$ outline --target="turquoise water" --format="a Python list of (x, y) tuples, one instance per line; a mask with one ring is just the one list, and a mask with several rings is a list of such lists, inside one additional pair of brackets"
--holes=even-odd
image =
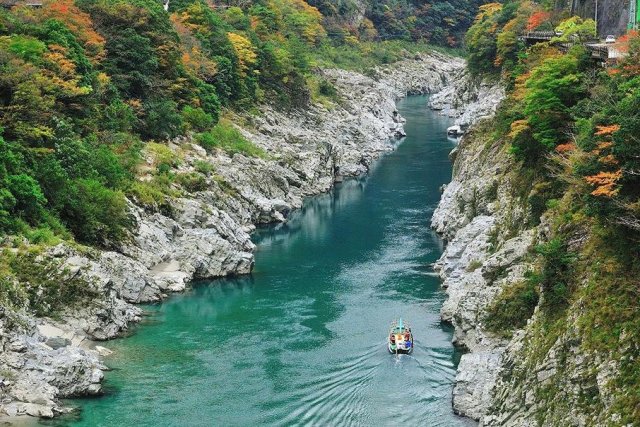
[[(451, 408), (451, 390), (458, 356), (451, 345), (451, 331), (439, 321), (439, 309), (445, 297), (428, 265), (441, 255), (441, 242), (427, 225), (440, 196), (438, 188), (450, 179), (451, 167), (446, 154), (453, 148), (444, 133), (449, 121), (427, 110), (425, 97), (409, 97), (397, 106), (406, 120), (407, 136), (396, 150), (377, 163), (368, 178), (346, 182), (330, 193), (311, 199), (284, 224), (261, 230), (254, 235), (257, 246), (255, 272), (249, 277), (220, 280), (197, 284), (192, 291), (148, 308), (151, 317), (131, 337), (105, 344), (115, 352), (106, 362), (113, 370), (106, 376), (106, 394), (103, 398), (74, 401), (81, 409), (80, 415), (54, 422), (82, 426), (147, 426), (360, 425), (364, 426), (396, 424), (438, 426), (465, 425), (469, 422), (455, 416)], [(412, 355), (393, 356), (386, 351), (385, 340), (390, 322), (400, 316), (411, 324), (417, 344)]]

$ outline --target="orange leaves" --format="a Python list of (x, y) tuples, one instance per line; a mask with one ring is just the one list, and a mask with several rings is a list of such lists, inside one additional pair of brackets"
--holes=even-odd
[[(619, 191), (618, 182), (622, 176), (622, 172), (619, 168), (619, 162), (610, 151), (614, 144), (611, 140), (614, 133), (620, 130), (620, 125), (616, 124), (610, 125), (601, 125), (597, 126), (594, 135), (604, 138), (605, 140), (598, 142), (596, 146), (597, 148), (590, 153), (598, 157), (597, 159), (604, 169), (609, 169), (609, 171), (602, 171), (596, 174), (585, 177), (586, 182), (596, 187), (591, 193), (593, 196), (608, 197), (614, 197)], [(614, 167), (619, 169), (611, 171)]]
[(618, 38), (614, 46), (616, 50), (624, 55), (624, 57), (618, 66), (612, 70), (609, 74), (618, 75), (623, 75), (627, 77), (640, 75), (640, 33), (636, 30), (630, 30), (628, 33)]
[(180, 39), (181, 61), (185, 68), (193, 72), (198, 77), (205, 81), (210, 81), (216, 75), (218, 70), (217, 65), (206, 53), (203, 48), (200, 41), (193, 34), (187, 21), (187, 16), (174, 14), (170, 18), (177, 33)]
[(602, 141), (597, 144), (598, 149), (600, 150), (604, 150), (608, 148), (612, 147), (613, 143), (610, 141)]
[(638, 30), (630, 30), (625, 34), (619, 37), (616, 41), (615, 46), (618, 51), (623, 52), (628, 52), (629, 48), (630, 42), (638, 38)]
[(595, 175), (585, 177), (585, 180), (590, 184), (597, 187), (590, 193), (595, 196), (612, 197), (617, 194), (620, 189), (616, 187), (618, 181), (622, 176), (622, 170), (618, 170), (614, 172), (601, 172)]
[(619, 164), (618, 160), (612, 155), (614, 154), (609, 154), (607, 155), (599, 158), (599, 162), (604, 165), (607, 166), (613, 167), (614, 166), (618, 166)]
[(49, 0), (43, 2), (43, 6), (38, 12), (41, 19), (55, 19), (61, 22), (83, 43), (89, 57), (92, 61), (96, 62), (103, 58), (105, 41), (103, 37), (95, 31), (90, 16), (76, 7), (73, 0)]
[(561, 144), (557, 146), (556, 145), (555, 151), (558, 153), (562, 154), (566, 153), (570, 153), (576, 150), (577, 146), (572, 142), (566, 142), (568, 143)]
[(543, 23), (548, 21), (550, 18), (550, 12), (544, 11), (538, 11), (530, 16), (527, 22), (526, 29), (528, 31), (533, 31)]
[(620, 125), (616, 124), (613, 125), (605, 126), (606, 125), (596, 126), (596, 130), (595, 135), (598, 136), (602, 136), (611, 135), (616, 132), (620, 129)]

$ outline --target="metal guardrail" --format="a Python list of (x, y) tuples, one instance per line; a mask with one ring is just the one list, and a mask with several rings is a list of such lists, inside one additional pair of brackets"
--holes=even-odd
[(525, 39), (536, 40), (551, 40), (552, 38), (557, 36), (557, 34), (553, 31), (531, 31), (524, 33), (521, 37)]
[[(624, 57), (625, 53), (620, 51), (612, 44), (606, 44), (597, 39), (583, 41), (581, 42), (591, 53), (592, 58), (605, 62), (613, 60), (614, 62), (619, 58)], [(560, 35), (553, 31), (529, 31), (520, 35), (519, 37), (522, 41), (534, 43), (538, 42), (549, 41)], [(576, 40), (566, 42), (559, 45), (561, 50), (566, 51), (573, 45), (579, 43), (576, 37)]]

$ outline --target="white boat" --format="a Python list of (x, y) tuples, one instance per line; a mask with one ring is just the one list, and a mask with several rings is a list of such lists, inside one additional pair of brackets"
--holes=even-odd
[(414, 347), (414, 342), (411, 328), (403, 322), (402, 317), (396, 322), (395, 320), (391, 326), (388, 337), (388, 349), (390, 353), (397, 354), (408, 354), (412, 352)]
[(447, 134), (448, 136), (457, 137), (463, 135), (464, 131), (462, 130), (461, 126), (457, 125), (454, 125), (447, 128)]

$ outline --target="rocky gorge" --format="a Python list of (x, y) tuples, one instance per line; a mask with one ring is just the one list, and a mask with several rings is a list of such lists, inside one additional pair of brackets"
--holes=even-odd
[[(35, 265), (54, 266), (56, 281), (82, 283), (90, 289), (92, 297), (81, 305), (64, 307), (55, 319), (34, 317), (19, 311), (4, 310), (0, 315), (1, 340), (0, 371), (0, 414), (10, 417), (24, 415), (51, 417), (69, 410), (60, 403), (60, 398), (100, 394), (104, 368), (100, 355), (107, 352), (95, 342), (125, 335), (130, 325), (140, 320), (144, 312), (135, 304), (159, 301), (173, 292), (183, 291), (191, 280), (250, 273), (253, 263), (253, 245), (249, 235), (256, 225), (285, 221), (289, 212), (301, 206), (304, 198), (327, 191), (339, 180), (367, 172), (369, 165), (382, 154), (393, 149), (392, 138), (403, 135), (402, 120), (395, 108), (395, 100), (409, 93), (433, 93), (441, 90), (457, 76), (464, 65), (463, 60), (436, 53), (429, 53), (375, 70), (370, 77), (342, 70), (324, 70), (320, 72), (339, 89), (340, 103), (332, 106), (313, 105), (306, 111), (279, 111), (265, 105), (258, 115), (237, 117), (234, 121), (245, 137), (267, 154), (261, 157), (248, 157), (241, 154), (229, 155), (221, 151), (207, 152), (187, 137), (164, 144), (161, 150), (147, 150), (146, 166), (152, 168), (160, 154), (176, 158), (175, 173), (198, 175), (202, 188), (178, 188), (168, 199), (168, 206), (144, 206), (136, 200), (128, 201), (132, 225), (128, 238), (112, 250), (101, 250), (63, 243), (47, 249), (34, 258)], [(147, 179), (142, 167), (140, 180)]]
[[(538, 218), (534, 206), (537, 188), (500, 138), (494, 138), (492, 116), (505, 94), (500, 85), (471, 80), (462, 72), (458, 81), (431, 98), (431, 107), (456, 118), (456, 123), (471, 127), (450, 155), (453, 165), (453, 180), (445, 186), (440, 203), (433, 215), (432, 226), (447, 242), (444, 252), (433, 268), (441, 277), (448, 297), (441, 310), (441, 318), (455, 327), (453, 343), (465, 351), (458, 366), (453, 393), (453, 406), (456, 413), (478, 420), (481, 426), (521, 426), (542, 425), (565, 426), (610, 425), (636, 425), (622, 421), (625, 412), (613, 403), (619, 395), (614, 379), (621, 361), (611, 354), (594, 351), (583, 345), (585, 332), (580, 327), (580, 307), (585, 303), (579, 301), (566, 321), (550, 327), (549, 314), (542, 311), (546, 295), (542, 288), (531, 318), (524, 318), (522, 325), (507, 325), (501, 330), (491, 327), (497, 307), (507, 304), (501, 295), (512, 295), (541, 265), (538, 247), (553, 238), (554, 212), (548, 212)], [(584, 249), (590, 231), (578, 226), (570, 231), (570, 248), (577, 253)]]

